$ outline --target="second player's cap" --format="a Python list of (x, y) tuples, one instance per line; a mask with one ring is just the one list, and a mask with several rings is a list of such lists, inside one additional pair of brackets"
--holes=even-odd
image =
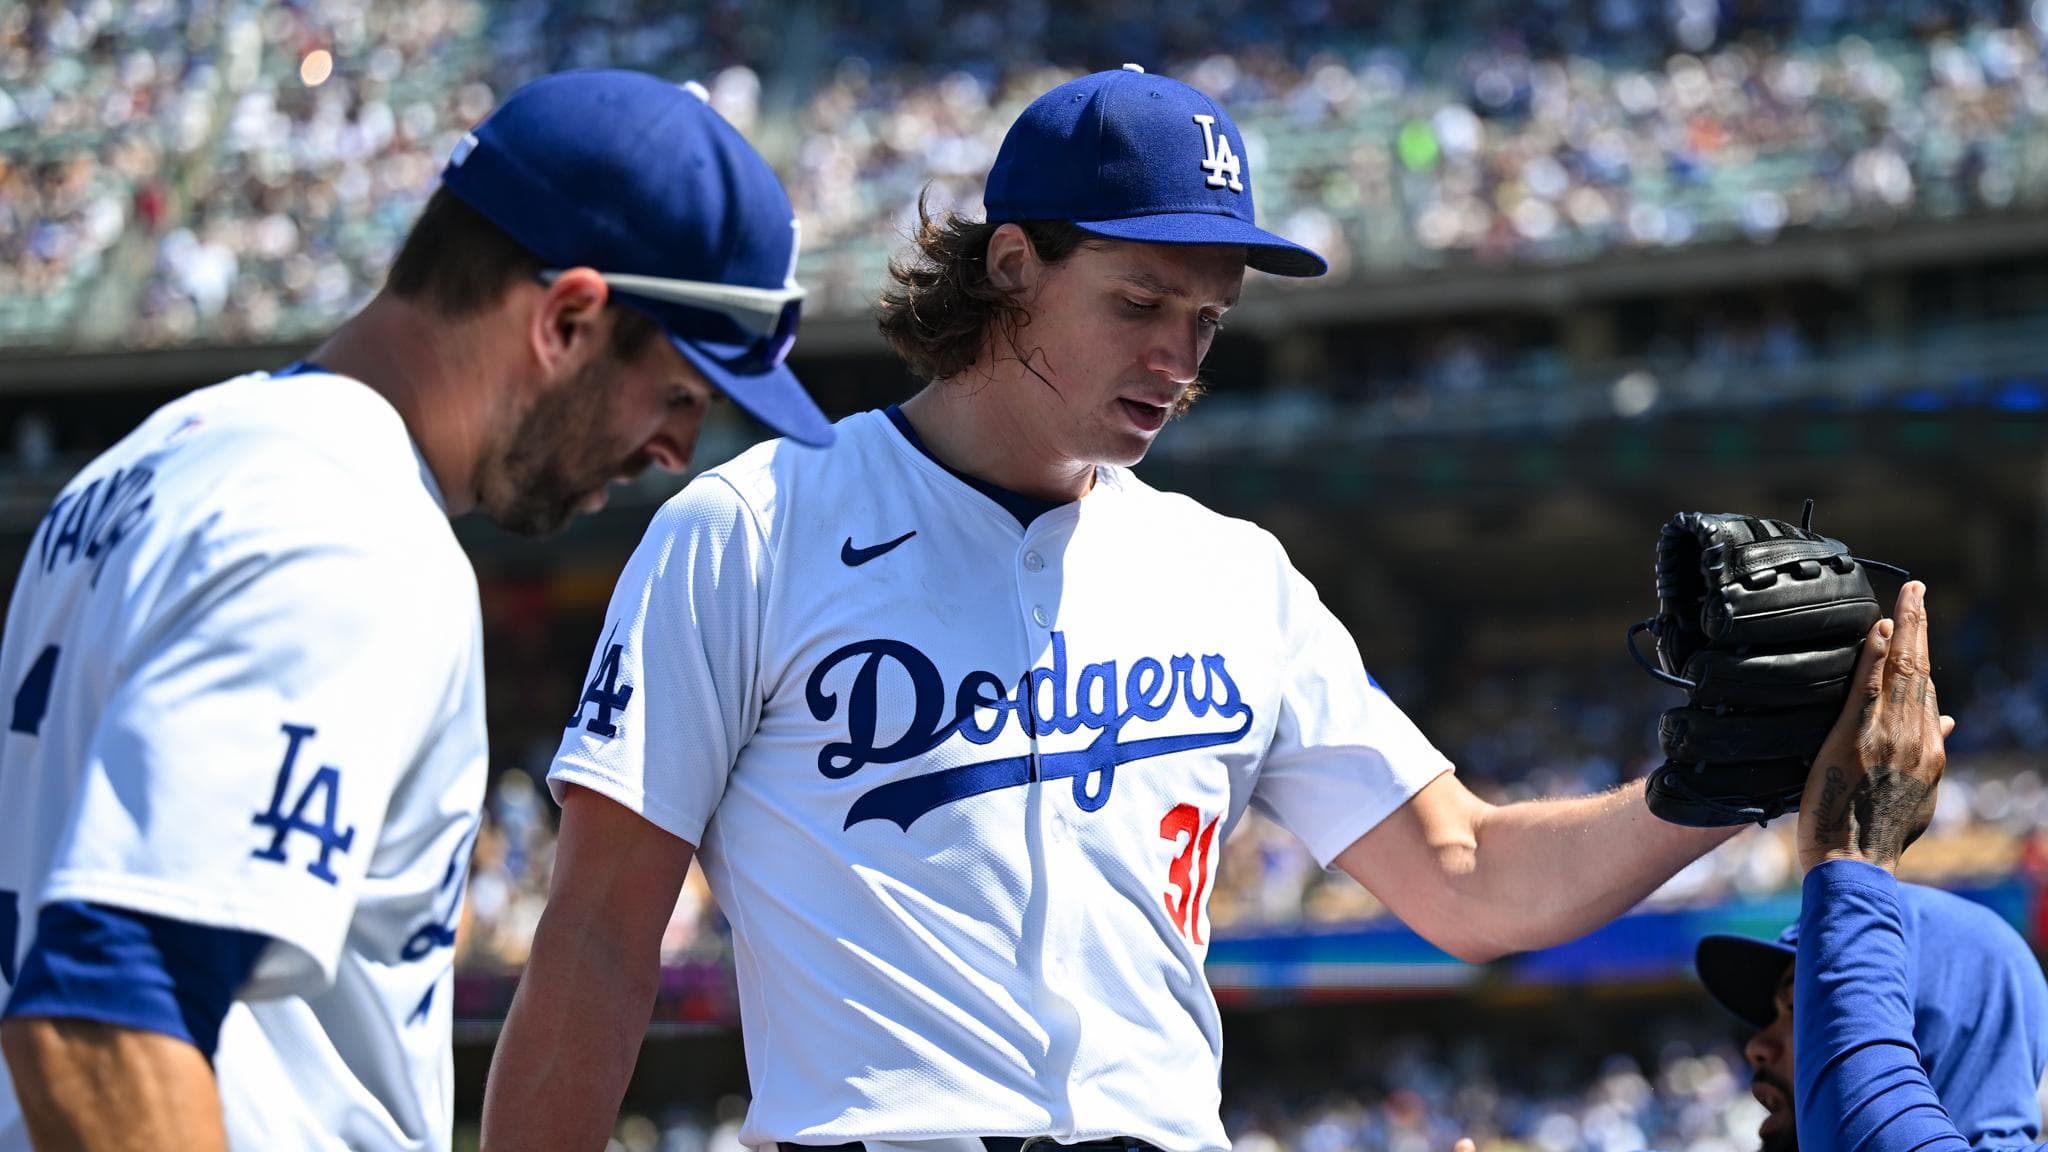
[(1300, 277), (1322, 276), (1328, 265), (1319, 254), (1256, 226), (1251, 177), (1238, 128), (1219, 104), (1187, 85), (1128, 64), (1121, 69), (1087, 75), (1056, 87), (1030, 104), (1007, 133), (988, 178), (984, 201), (990, 223), (1061, 219), (1097, 236), (1150, 243), (1244, 245), (1249, 267), (1277, 275)]
[(793, 280), (800, 234), (790, 201), (772, 170), (747, 141), (694, 91), (647, 74), (618, 70), (578, 70), (543, 77), (518, 89), (459, 142), (442, 175), (442, 185), (539, 257), (550, 273), (583, 266), (601, 273), (620, 300), (657, 320), (682, 354), (736, 404), (785, 437), (818, 447), (833, 442), (833, 428), (783, 361), (795, 339), (804, 291)]
[(1713, 998), (1744, 1021), (1759, 1029), (1769, 1028), (1776, 1018), (1776, 992), (1786, 969), (1797, 955), (1797, 922), (1793, 923), (1774, 941), (1733, 934), (1716, 934), (1703, 937), (1695, 948), (1695, 967), (1702, 985)]

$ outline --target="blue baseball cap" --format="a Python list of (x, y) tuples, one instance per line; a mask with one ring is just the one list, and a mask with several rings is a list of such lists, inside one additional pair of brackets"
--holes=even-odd
[(1760, 1030), (1770, 1027), (1776, 1018), (1776, 992), (1785, 972), (1796, 957), (1798, 932), (1796, 920), (1773, 941), (1733, 934), (1714, 934), (1703, 937), (1696, 946), (1695, 967), (1702, 985), (1713, 998), (1738, 1017)]
[(620, 301), (656, 319), (678, 350), (732, 401), (780, 434), (813, 447), (832, 443), (834, 429), (785, 364), (800, 319), (803, 290), (793, 281), (800, 233), (790, 201), (772, 170), (747, 141), (706, 103), (701, 88), (680, 86), (647, 74), (620, 70), (577, 70), (546, 76), (518, 89), (459, 142), (442, 174), (442, 186), (542, 259), (549, 275), (580, 266), (599, 271)]
[[(1896, 886), (1907, 948), (1907, 981), (1913, 1001), (1913, 1038), (1931, 1086), (1955, 1125), (1974, 1148), (2029, 1144), (2041, 1138), (2042, 1121), (2038, 1089), (2048, 1065), (2048, 980), (2027, 941), (1993, 909), (1937, 888), (1903, 882)], [(1798, 934), (1796, 921), (1772, 941), (1736, 935), (1710, 935), (1700, 940), (1694, 960), (1703, 986), (1724, 1006), (1760, 1030), (1774, 1023), (1776, 986), (1797, 955)]]
[(1126, 63), (1121, 70), (1094, 73), (1060, 85), (1031, 103), (1007, 133), (987, 181), (984, 201), (990, 223), (1058, 219), (1105, 238), (1160, 244), (1243, 245), (1250, 268), (1281, 276), (1310, 277), (1324, 275), (1328, 264), (1319, 254), (1256, 226), (1251, 178), (1238, 128), (1218, 103), (1187, 85)]

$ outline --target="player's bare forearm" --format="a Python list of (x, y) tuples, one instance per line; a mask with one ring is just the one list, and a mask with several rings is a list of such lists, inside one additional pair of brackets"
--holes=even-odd
[(1678, 826), (1661, 820), (1648, 810), (1640, 781), (1594, 796), (1548, 799), (1486, 808), (1480, 820), (1472, 896), (1486, 913), (1512, 925), (1515, 933), (1496, 942), (1502, 952), (1542, 947), (1579, 937), (1627, 912), (1683, 867), (1741, 831), (1741, 827), (1708, 829)]
[(1598, 795), (1536, 800), (1496, 807), (1474, 796), (1453, 775), (1440, 777), (1339, 856), (1335, 864), (1367, 886), (1416, 931), (1458, 957), (1476, 962), (1574, 939), (1626, 912), (1682, 867), (1735, 834), (1740, 828), (1700, 829), (1668, 824), (1647, 811), (1640, 781)]
[(514, 1152), (521, 1149), (603, 1149), (606, 1145), (641, 1042), (658, 984), (658, 966), (632, 963), (605, 934), (551, 911), (542, 921), (490, 1068), (483, 1121), (483, 1147), (491, 1152)]
[(573, 787), (566, 797), (549, 902), (536, 931), (530, 956), (494, 1055), (487, 1082), (481, 1139), (486, 1152), (597, 1152), (606, 1146), (636, 1059), (659, 984), (659, 942), (694, 853), (692, 847), (597, 794)]
[(0, 1042), (34, 1148), (102, 1152), (149, 1152), (170, 1148), (207, 1152), (227, 1148), (217, 1087), (210, 1062), (183, 1039), (91, 1021), (59, 1018), (24, 1018), (0, 1023)]

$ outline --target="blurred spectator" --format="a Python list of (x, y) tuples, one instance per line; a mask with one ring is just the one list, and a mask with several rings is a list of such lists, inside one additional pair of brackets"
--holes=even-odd
[(26, 477), (41, 477), (52, 471), (56, 460), (55, 432), (49, 419), (41, 412), (27, 411), (16, 419), (13, 431), (13, 465)]

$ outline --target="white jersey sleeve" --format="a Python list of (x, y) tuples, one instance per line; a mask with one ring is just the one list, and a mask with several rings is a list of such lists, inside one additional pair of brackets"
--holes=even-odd
[[(65, 829), (58, 837), (40, 902), (87, 901), (271, 937), (245, 996), (308, 992), (331, 984), (394, 789), (426, 746), (458, 687), (471, 613), (448, 600), (345, 490), (313, 490), (302, 465), (296, 484), (256, 485), (160, 559), (153, 609), (136, 618), (116, 661), (78, 660), (78, 675), (112, 673), (116, 680), (89, 738)], [(59, 678), (67, 654), (50, 645)]]
[(549, 784), (559, 802), (566, 784), (585, 786), (619, 803), (694, 846), (717, 808), (736, 758), (755, 733), (764, 698), (758, 680), (769, 552), (759, 522), (725, 478), (707, 475), (694, 481), (659, 510), (618, 581), (588, 675), (551, 771)]
[(1283, 555), (1286, 583), (1281, 611), (1284, 648), (1280, 707), (1275, 733), (1252, 797), (1252, 803), (1298, 836), (1325, 869), (1340, 853), (1452, 765), (1367, 673), (1353, 638)]

